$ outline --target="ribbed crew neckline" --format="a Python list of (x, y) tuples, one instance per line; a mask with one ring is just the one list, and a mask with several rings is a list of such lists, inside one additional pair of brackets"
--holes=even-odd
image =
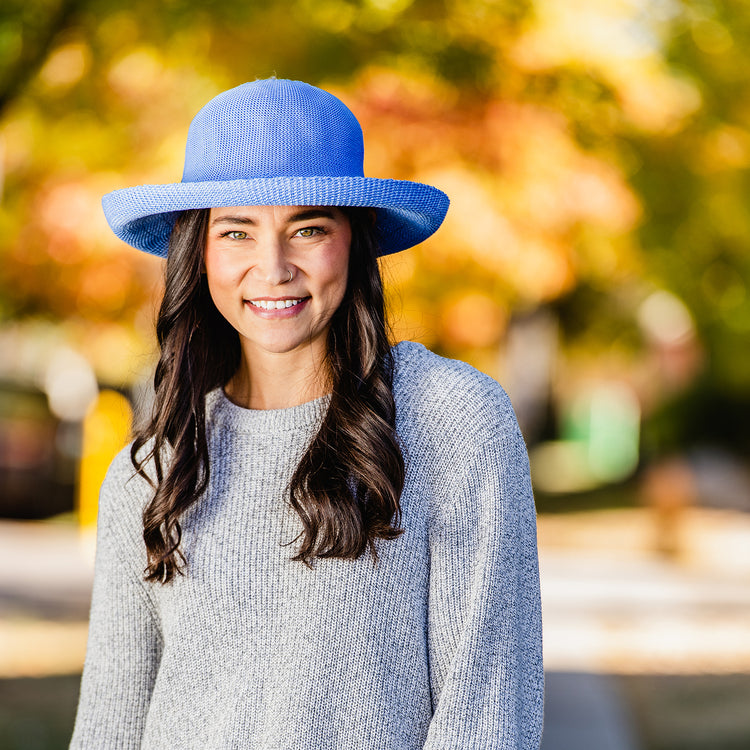
[[(220, 386), (206, 395), (207, 416), (209, 421), (220, 422), (226, 427), (242, 432), (273, 431), (293, 431), (320, 425), (326, 413), (331, 397), (331, 393), (301, 404), (286, 408), (265, 410), (244, 408), (233, 403)], [(391, 354), (399, 361), (402, 370), (404, 364), (424, 348), (421, 344), (401, 341), (391, 348)]]
[(207, 408), (210, 412), (210, 421), (220, 421), (224, 426), (243, 432), (273, 431), (277, 432), (297, 430), (315, 425), (319, 425), (326, 413), (330, 400), (330, 393), (299, 405), (278, 409), (270, 409), (266, 410), (245, 408), (234, 404), (226, 395), (223, 388), (218, 388), (207, 394)]

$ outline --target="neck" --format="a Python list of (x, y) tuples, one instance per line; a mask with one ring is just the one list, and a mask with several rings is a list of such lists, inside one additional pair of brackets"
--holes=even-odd
[(228, 398), (234, 403), (245, 408), (261, 410), (280, 409), (298, 405), (320, 397), (330, 392), (324, 356), (316, 357), (310, 347), (300, 352), (287, 352), (280, 354), (265, 352), (254, 352), (250, 357), (244, 349), (240, 367), (224, 389)]

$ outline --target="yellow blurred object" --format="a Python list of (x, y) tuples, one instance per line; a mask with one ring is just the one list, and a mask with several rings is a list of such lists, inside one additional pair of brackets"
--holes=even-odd
[(109, 465), (114, 457), (127, 444), (132, 422), (132, 410), (127, 399), (118, 392), (106, 389), (101, 391), (95, 403), (84, 418), (83, 429), (83, 447), (79, 471), (77, 518), (82, 528), (92, 528), (96, 525), (99, 490)]

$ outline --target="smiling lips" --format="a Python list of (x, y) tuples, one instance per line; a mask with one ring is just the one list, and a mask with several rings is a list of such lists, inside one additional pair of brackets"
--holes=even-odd
[(287, 311), (291, 314), (290, 308), (294, 308), (308, 301), (311, 297), (296, 298), (298, 297), (286, 297), (288, 298), (265, 299), (251, 299), (245, 300), (254, 311), (259, 312), (263, 311), (268, 312)]
[(263, 300), (248, 300), (253, 306), (268, 310), (277, 309), (282, 309), (294, 306), (298, 304), (302, 301), (299, 297), (294, 299)]

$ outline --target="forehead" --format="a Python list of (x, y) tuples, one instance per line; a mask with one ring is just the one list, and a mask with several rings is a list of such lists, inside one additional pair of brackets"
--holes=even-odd
[(335, 221), (346, 221), (346, 216), (340, 208), (333, 206), (233, 206), (229, 207), (215, 207), (210, 210), (210, 224), (234, 220), (239, 220), (245, 223), (260, 224), (264, 223), (283, 224), (316, 219), (327, 219)]

